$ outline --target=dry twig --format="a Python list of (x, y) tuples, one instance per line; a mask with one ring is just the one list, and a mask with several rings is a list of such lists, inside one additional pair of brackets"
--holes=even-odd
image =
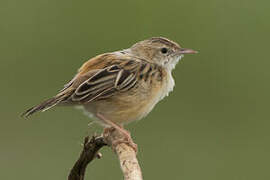
[(88, 135), (84, 140), (83, 149), (78, 160), (76, 162), (70, 172), (69, 177), (68, 175), (68, 180), (82, 180), (84, 179), (85, 171), (87, 166), (93, 159), (102, 157), (101, 156), (98, 152), (103, 146), (107, 145), (104, 140), (104, 138), (100, 136), (100, 137), (93, 136), (90, 140), (90, 138)]
[[(115, 130), (111, 131), (110, 131), (103, 136), (98, 137), (94, 136), (90, 139), (90, 137), (86, 137), (84, 142), (84, 146), (79, 158), (76, 162), (69, 174), (68, 179), (69, 180), (84, 180), (85, 171), (87, 166), (93, 159), (102, 157), (101, 156), (101, 154), (97, 152), (103, 147), (103, 146), (108, 145), (112, 147), (113, 142), (115, 142), (123, 139), (123, 138), (122, 134)], [(142, 180), (142, 175), (140, 167), (138, 161), (136, 157), (136, 153), (133, 148), (128, 145), (124, 143), (119, 143), (114, 147), (112, 148), (115, 152), (119, 160), (122, 172), (123, 172), (124, 178), (126, 180)]]

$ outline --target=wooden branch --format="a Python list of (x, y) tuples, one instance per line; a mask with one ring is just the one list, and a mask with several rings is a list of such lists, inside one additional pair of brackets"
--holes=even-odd
[[(103, 135), (98, 137), (94, 136), (92, 138), (86, 137), (84, 142), (84, 146), (79, 158), (76, 162), (69, 174), (68, 180), (84, 180), (85, 171), (87, 166), (93, 159), (101, 157), (101, 154), (97, 152), (104, 146), (108, 145), (112, 147), (118, 158), (120, 163), (121, 169), (123, 173), (125, 180), (142, 180), (142, 175), (140, 167), (134, 149), (125, 143), (114, 143), (116, 142), (120, 142), (124, 139), (122, 134), (116, 130), (112, 130)], [(113, 144), (117, 144), (114, 147)]]
[(118, 157), (120, 164), (124, 177), (125, 180), (143, 180), (142, 175), (140, 167), (138, 161), (136, 157), (136, 153), (132, 147), (125, 143), (119, 143), (114, 147), (111, 145), (118, 141), (120, 142), (125, 140), (124, 139), (122, 135), (119, 131), (114, 130), (109, 132), (107, 133), (109, 134), (104, 134), (104, 138), (106, 143), (111, 146), (113, 150), (114, 150)]
[(98, 153), (98, 152), (103, 146), (107, 145), (104, 140), (104, 138), (100, 136), (100, 137), (93, 136), (90, 140), (90, 138), (88, 135), (84, 140), (83, 149), (78, 160), (76, 162), (70, 172), (69, 177), (68, 175), (68, 180), (82, 180), (84, 179), (85, 171), (87, 166), (93, 159), (97, 158), (101, 158), (101, 154)]

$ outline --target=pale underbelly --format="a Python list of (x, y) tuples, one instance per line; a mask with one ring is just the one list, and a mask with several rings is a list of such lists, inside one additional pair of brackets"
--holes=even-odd
[(90, 117), (93, 115), (95, 116), (98, 113), (102, 114), (103, 116), (112, 121), (119, 124), (125, 124), (133, 121), (142, 119), (144, 117), (153, 109), (157, 102), (156, 100), (149, 100), (144, 99), (146, 100), (141, 100), (140, 102), (136, 101), (135, 102), (127, 101), (118, 102), (110, 101), (102, 101), (91, 103), (84, 105), (84, 108), (87, 113)]

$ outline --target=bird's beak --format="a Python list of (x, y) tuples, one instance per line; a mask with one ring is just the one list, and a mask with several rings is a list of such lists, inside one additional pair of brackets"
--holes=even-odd
[(178, 52), (180, 54), (195, 54), (199, 52), (191, 49), (184, 48), (180, 48)]

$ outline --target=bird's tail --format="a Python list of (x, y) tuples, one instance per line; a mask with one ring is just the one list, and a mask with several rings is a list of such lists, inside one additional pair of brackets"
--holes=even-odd
[(35, 113), (41, 111), (43, 112), (53, 107), (61, 102), (66, 99), (67, 95), (63, 93), (61, 93), (59, 94), (54, 97), (47, 100), (46, 100), (38, 105), (35, 106), (27, 110), (20, 116), (25, 117), (26, 117), (26, 118)]

